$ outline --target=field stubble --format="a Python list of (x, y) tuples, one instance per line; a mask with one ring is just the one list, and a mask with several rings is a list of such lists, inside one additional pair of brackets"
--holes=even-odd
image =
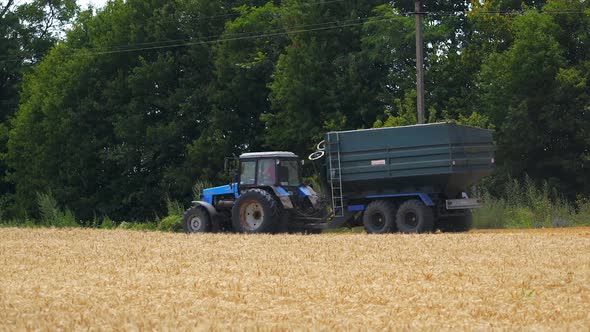
[(63, 329), (118, 330), (122, 329), (199, 330), (253, 329), (262, 330), (301, 329), (306, 330), (359, 329), (363, 330), (400, 329), (423, 329), (430, 330), (515, 328), (589, 330), (590, 323), (590, 229), (550, 232), (490, 233), (370, 236), (363, 234), (345, 234), (252, 236), (219, 234), (191, 235), (151, 232), (86, 230), (80, 229), (5, 229), (0, 231), (0, 330), (48, 330)]

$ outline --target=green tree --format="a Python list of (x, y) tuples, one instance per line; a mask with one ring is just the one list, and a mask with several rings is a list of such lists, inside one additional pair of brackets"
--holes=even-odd
[(8, 157), (12, 171), (11, 178), (15, 182), (17, 202), (22, 210), (30, 211), (35, 193), (51, 191), (59, 202), (73, 209), (80, 218), (89, 219), (94, 213), (106, 215), (118, 220), (141, 220), (149, 218), (164, 210), (164, 197), (169, 194), (174, 198), (190, 199), (191, 183), (200, 172), (199, 165), (187, 165), (187, 154), (191, 146), (206, 129), (210, 110), (209, 90), (214, 77), (211, 44), (189, 40), (201, 40), (221, 34), (224, 21), (203, 19), (227, 14), (223, 2), (153, 1), (128, 0), (111, 2), (94, 16), (89, 12), (82, 13), (64, 43), (54, 49), (25, 81), (22, 103), (10, 134)]
[(289, 33), (290, 44), (280, 57), (273, 75), (273, 81), (270, 85), (273, 113), (264, 114), (263, 118), (267, 131), (266, 143), (269, 148), (279, 148), (292, 150), (301, 154), (309, 152), (310, 142), (320, 140), (326, 130), (363, 127), (371, 125), (375, 118), (366, 112), (372, 109), (369, 101), (362, 98), (362, 75), (356, 53), (361, 49), (361, 23), (368, 18), (377, 1), (368, 1), (360, 3), (353, 1), (327, 2), (310, 3), (295, 0), (283, 2), (281, 11), (283, 26)]
[[(524, 15), (515, 18), (512, 25), (514, 42), (506, 51), (494, 53), (483, 63), (479, 84), (482, 92), (482, 103), (486, 113), (497, 128), (498, 155), (504, 172), (517, 176), (527, 173), (537, 179), (547, 179), (549, 183), (571, 198), (578, 193), (588, 193), (588, 151), (590, 120), (588, 110), (590, 103), (587, 86), (588, 72), (587, 59), (579, 49), (587, 46), (582, 33), (576, 30), (590, 27), (587, 14), (580, 13), (574, 25), (570, 19), (549, 13), (543, 14), (528, 10)], [(548, 11), (574, 3), (570, 1), (551, 1), (543, 8)], [(567, 36), (572, 33), (583, 38), (574, 41)]]
[(39, 62), (59, 38), (60, 32), (72, 19), (78, 10), (74, 0), (61, 0), (55, 1), (39, 0), (22, 3), (11, 0), (0, 1), (0, 196), (0, 217), (8, 211), (14, 190), (13, 186), (5, 179), (7, 144), (10, 127), (8, 123), (9, 119), (13, 117), (18, 107), (22, 80), (23, 75), (29, 72), (34, 65)]
[[(224, 145), (230, 150), (225, 150), (226, 154), (237, 153), (247, 150), (251, 151), (263, 149), (265, 126), (260, 117), (271, 112), (271, 106), (268, 98), (270, 91), (268, 86), (272, 79), (272, 75), (280, 54), (287, 43), (286, 37), (280, 34), (284, 31), (281, 25), (279, 8), (270, 2), (261, 7), (253, 7), (243, 6), (236, 9), (241, 15), (225, 25), (225, 30), (221, 37), (222, 41), (215, 47), (215, 84), (212, 94), (212, 101), (214, 105), (210, 127), (215, 131), (219, 131), (224, 138)], [(252, 37), (268, 34), (268, 37)], [(224, 152), (217, 150), (217, 154)]]

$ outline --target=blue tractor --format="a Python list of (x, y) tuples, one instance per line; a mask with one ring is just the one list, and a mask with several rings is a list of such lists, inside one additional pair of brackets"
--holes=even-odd
[(239, 158), (239, 177), (231, 184), (203, 190), (203, 201), (193, 201), (193, 206), (185, 212), (183, 220), (184, 229), (186, 233), (201, 232), (233, 231), (244, 233), (268, 233), (302, 231), (313, 232), (323, 227), (314, 224), (324, 221), (327, 213), (321, 197), (310, 187), (302, 183), (300, 172), (300, 158), (292, 152), (276, 152), (244, 153)]

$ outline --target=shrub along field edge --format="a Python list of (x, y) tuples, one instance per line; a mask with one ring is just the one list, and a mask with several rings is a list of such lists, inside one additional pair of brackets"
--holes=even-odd
[[(500, 197), (494, 197), (485, 189), (476, 190), (476, 196), (484, 198), (484, 207), (474, 210), (474, 221), (473, 228), (478, 229), (518, 229), (590, 226), (590, 200), (581, 198), (572, 205), (551, 191), (548, 185), (536, 186), (530, 178), (525, 178), (524, 181), (511, 180)], [(20, 220), (0, 220), (0, 227), (86, 227), (106, 229), (118, 228), (123, 229), (177, 232), (182, 232), (181, 219), (186, 206), (178, 202), (166, 198), (167, 215), (162, 217), (157, 216), (151, 221), (123, 221), (115, 222), (107, 216), (95, 216), (92, 221), (77, 220), (73, 212), (67, 208), (60, 208), (51, 193), (38, 193), (37, 198), (37, 204), (39, 212), (39, 217)], [(211, 183), (199, 182), (194, 186), (195, 200), (199, 199), (203, 189), (211, 186)]]

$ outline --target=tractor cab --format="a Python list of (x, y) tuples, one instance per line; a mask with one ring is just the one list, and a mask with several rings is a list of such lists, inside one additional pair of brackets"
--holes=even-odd
[(257, 152), (242, 154), (239, 158), (240, 164), (238, 184), (241, 190), (246, 190), (253, 187), (299, 187), (302, 181), (300, 177), (298, 156), (291, 152)]

